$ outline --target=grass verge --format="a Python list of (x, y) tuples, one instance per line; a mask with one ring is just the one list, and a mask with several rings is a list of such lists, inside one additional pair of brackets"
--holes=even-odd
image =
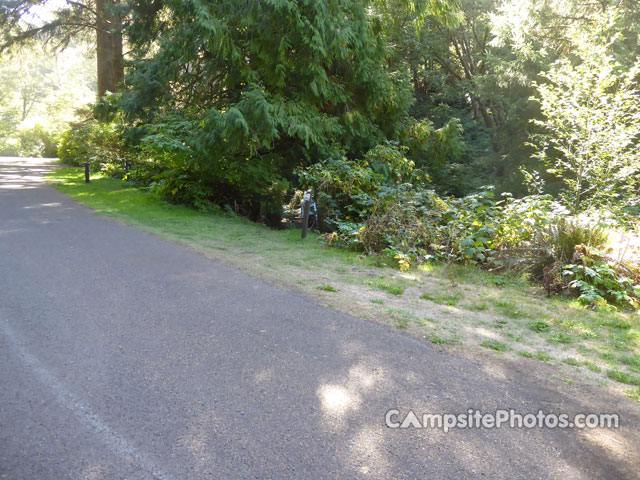
[(204, 213), (179, 205), (172, 205), (146, 192), (114, 179), (94, 177), (90, 184), (84, 184), (83, 170), (76, 168), (60, 168), (51, 173), (47, 179), (54, 187), (101, 214), (113, 216), (125, 222), (191, 248), (271, 282), (297, 289), (326, 305), (403, 330), (428, 342), (459, 351), (491, 352), (515, 359), (529, 358), (553, 365), (565, 373), (596, 384), (608, 383), (638, 400), (638, 390), (628, 391), (628, 385), (635, 385), (640, 362), (640, 321), (636, 313), (586, 310), (574, 301), (561, 298), (546, 299), (541, 290), (531, 286), (523, 276), (490, 274), (475, 267), (462, 265), (424, 265), (407, 273), (380, 266), (376, 260), (350, 251), (328, 247), (312, 232), (304, 243), (298, 230), (271, 230), (242, 218)]

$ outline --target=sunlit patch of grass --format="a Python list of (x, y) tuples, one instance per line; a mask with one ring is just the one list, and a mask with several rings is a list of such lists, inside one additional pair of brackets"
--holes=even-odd
[(616, 360), (616, 359), (613, 353), (607, 352), (603, 352), (605, 353), (600, 353), (600, 358), (610, 363), (614, 363)]
[(591, 371), (595, 373), (601, 373), (601, 368), (592, 362), (588, 361), (586, 361), (582, 362), (582, 366), (583, 365)]
[(581, 362), (571, 357), (568, 357), (563, 360), (563, 363), (565, 363), (572, 366), (580, 366), (581, 364)]
[(610, 332), (609, 339), (609, 343), (611, 347), (617, 350), (624, 351), (628, 351), (632, 350), (640, 344), (640, 340), (635, 330), (618, 330)]
[(632, 370), (636, 372), (640, 373), (640, 354), (635, 354), (633, 355), (624, 355), (619, 357), (619, 362), (628, 366)]
[(455, 284), (495, 285), (508, 289), (513, 289), (530, 288), (530, 285), (523, 274), (515, 272), (500, 274), (491, 273), (472, 265), (458, 264), (433, 264), (431, 270), (434, 275), (439, 277), (448, 279), (450, 283)]
[(592, 328), (585, 326), (581, 324), (576, 324), (572, 330), (583, 339), (596, 339), (601, 337), (601, 334)]
[(382, 305), (384, 304), (384, 300), (380, 299), (373, 299), (372, 298), (371, 303)]
[(424, 318), (417, 321), (417, 324), (421, 326), (431, 326), (440, 324), (438, 320), (430, 317), (424, 317)]
[(458, 303), (462, 296), (458, 294), (450, 294), (434, 295), (425, 293), (420, 296), (421, 299), (428, 300), (441, 305), (454, 306)]
[(339, 292), (339, 289), (327, 284), (328, 285), (320, 285), (316, 288), (319, 290), (321, 290), (329, 292), (335, 292), (333, 293)]
[(403, 294), (409, 282), (405, 280), (392, 279), (382, 276), (374, 279), (369, 279), (365, 280), (365, 284), (372, 286), (380, 290), (385, 291), (390, 294), (399, 296)]
[(632, 324), (626, 319), (617, 317), (611, 317), (611, 314), (608, 313), (597, 323), (601, 326), (608, 327), (614, 329), (620, 329), (625, 330), (631, 328)]
[(640, 387), (637, 388), (632, 390), (629, 390), (626, 392), (628, 397), (639, 402), (640, 402)]
[(388, 315), (392, 318), (396, 327), (402, 329), (407, 329), (409, 322), (416, 322), (418, 319), (411, 313), (402, 309), (394, 308), (387, 308), (386, 311)]
[(594, 355), (597, 353), (595, 349), (586, 346), (581, 344), (577, 344), (575, 348), (580, 353), (584, 355)]
[(534, 354), (534, 358), (544, 362), (550, 362), (551, 360), (551, 358), (549, 354), (545, 352), (538, 352)]
[(640, 386), (640, 377), (632, 375), (628, 373), (617, 370), (607, 370), (607, 376), (621, 383), (627, 384), (629, 385)]
[(402, 295), (404, 292), (404, 288), (398, 286), (386, 284), (382, 284), (377, 287), (383, 290), (384, 290), (393, 295)]
[(497, 318), (494, 324), (494, 328), (498, 328), (501, 329), (507, 325), (507, 320), (502, 318)]
[(457, 337), (445, 337), (434, 334), (426, 336), (427, 340), (433, 344), (440, 345), (445, 345), (450, 344), (457, 343), (458, 340)]
[(545, 362), (550, 362), (551, 358), (549, 354), (545, 352), (534, 352), (536, 353), (525, 351), (518, 351), (517, 354), (522, 357), (526, 358), (535, 359)]
[(481, 341), (480, 345), (486, 348), (502, 353), (512, 349), (509, 346), (504, 343), (494, 340), (486, 340), (482, 342)]

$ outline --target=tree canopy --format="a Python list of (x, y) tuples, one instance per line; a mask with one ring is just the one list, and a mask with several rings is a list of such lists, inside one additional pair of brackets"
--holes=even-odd
[[(629, 206), (637, 194), (636, 109), (637, 60), (639, 51), (640, 7), (632, 0), (327, 0), (212, 1), (136, 0), (17, 0), (0, 3), (4, 47), (37, 40), (63, 48), (79, 36), (94, 38), (98, 59), (98, 93), (104, 97), (93, 109), (94, 122), (113, 125), (104, 131), (117, 131), (118, 150), (155, 166), (143, 182), (169, 186), (167, 192), (193, 188), (218, 205), (243, 205), (257, 216), (269, 197), (277, 197), (298, 183), (298, 169), (332, 158), (358, 159), (377, 145), (395, 145), (423, 173), (423, 180), (440, 193), (463, 196), (486, 184), (524, 196), (528, 187), (522, 172), (536, 173), (545, 189), (578, 210), (615, 201)], [(43, 7), (49, 8), (47, 19), (34, 14)]]
[(35, 41), (47, 44), (52, 50), (63, 49), (73, 43), (95, 39), (97, 58), (97, 83), (98, 95), (102, 96), (107, 92), (115, 92), (122, 83), (124, 74), (122, 28), (122, 17), (126, 6), (118, 0), (5, 0), (0, 3), (0, 52), (13, 46)]

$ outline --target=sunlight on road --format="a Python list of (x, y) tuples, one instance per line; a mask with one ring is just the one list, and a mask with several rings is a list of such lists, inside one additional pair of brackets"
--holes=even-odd
[(324, 409), (333, 414), (342, 414), (349, 408), (354, 408), (357, 398), (357, 396), (350, 394), (345, 388), (338, 385), (322, 385), (319, 390), (319, 394)]
[[(7, 157), (0, 157), (0, 189), (12, 189), (10, 190), (20, 189), (35, 188), (37, 184), (45, 182), (45, 175), (51, 171), (50, 163), (57, 159), (31, 158)], [(29, 167), (26, 175), (23, 174), (25, 165)], [(19, 170), (10, 168), (14, 166), (23, 168)]]
[(51, 207), (60, 207), (63, 205), (60, 203), (56, 202), (54, 203), (45, 203), (36, 205), (26, 206), (23, 208), (28, 209), (42, 208), (44, 207), (46, 208)]
[(327, 383), (320, 386), (317, 391), (323, 410), (326, 416), (338, 424), (342, 421), (342, 417), (350, 410), (358, 410), (362, 403), (362, 394), (371, 389), (378, 381), (382, 379), (382, 375), (380, 371), (373, 371), (363, 365), (355, 365), (349, 371), (345, 380), (340, 383)]
[(580, 432), (580, 437), (586, 440), (590, 443), (606, 451), (610, 455), (614, 456), (619, 460), (625, 459), (628, 455), (628, 453), (633, 447), (626, 442), (624, 438), (619, 435), (615, 432), (610, 430), (585, 429)]

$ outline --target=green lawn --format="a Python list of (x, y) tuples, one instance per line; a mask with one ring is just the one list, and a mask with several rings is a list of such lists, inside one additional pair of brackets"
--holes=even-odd
[(269, 260), (280, 260), (290, 263), (304, 262), (321, 265), (328, 260), (359, 264), (358, 254), (330, 248), (317, 240), (317, 235), (311, 233), (303, 244), (298, 230), (273, 230), (239, 217), (209, 214), (181, 205), (173, 205), (122, 181), (93, 175), (91, 183), (85, 185), (83, 171), (78, 168), (60, 168), (49, 174), (48, 180), (54, 187), (101, 214), (113, 216), (126, 222), (174, 240), (184, 241), (197, 248), (229, 250), (239, 254), (254, 254)]
[(302, 242), (299, 230), (272, 230), (237, 217), (203, 213), (184, 206), (172, 205), (143, 190), (134, 188), (122, 181), (94, 176), (90, 184), (85, 184), (82, 169), (62, 168), (50, 173), (49, 180), (53, 186), (101, 214), (112, 216), (132, 225), (177, 242), (269, 281), (300, 290), (323, 304), (396, 328), (443, 348), (456, 349), (462, 353), (471, 349), (529, 362), (554, 365), (561, 372), (563, 381), (583, 380), (624, 390), (631, 398), (639, 399), (637, 386), (640, 381), (640, 322), (636, 313), (586, 310), (574, 301), (561, 298), (547, 299), (541, 290), (531, 285), (522, 276), (490, 274), (476, 267), (460, 265), (426, 265), (405, 273), (378, 263), (374, 258), (364, 257), (357, 253), (327, 246), (314, 233)]

